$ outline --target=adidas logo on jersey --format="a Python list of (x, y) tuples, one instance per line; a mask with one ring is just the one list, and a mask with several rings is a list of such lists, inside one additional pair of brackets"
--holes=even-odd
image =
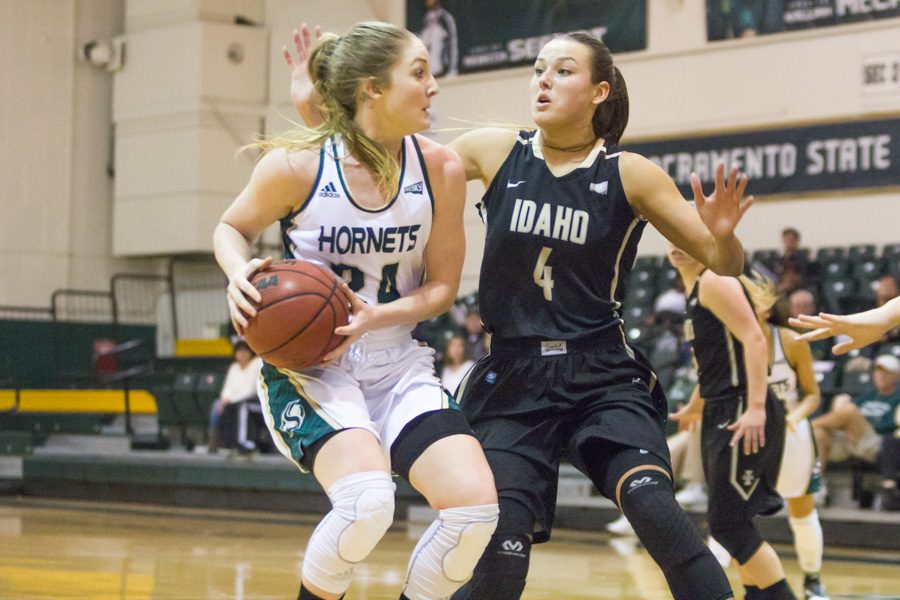
[(595, 183), (589, 183), (589, 191), (592, 191), (602, 195), (606, 195), (608, 190), (608, 182), (606, 181)]
[(418, 182), (407, 186), (403, 188), (404, 193), (419, 194), (419, 195), (423, 194), (423, 182)]
[(333, 182), (329, 182), (319, 190), (318, 195), (320, 197), (335, 198), (339, 198), (336, 187)]

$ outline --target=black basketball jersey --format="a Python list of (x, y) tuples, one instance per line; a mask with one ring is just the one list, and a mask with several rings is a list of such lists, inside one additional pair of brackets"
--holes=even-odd
[[(701, 396), (707, 399), (712, 399), (725, 395), (742, 394), (746, 392), (746, 374), (744, 366), (744, 349), (742, 344), (714, 314), (700, 303), (699, 298), (700, 276), (688, 295), (687, 310), (687, 318), (684, 325), (686, 339), (690, 342), (696, 359)], [(745, 296), (750, 300), (745, 291)]]
[(621, 324), (619, 310), (625, 293), (624, 284), (632, 266), (645, 221), (637, 216), (626, 199), (619, 175), (619, 152), (614, 148), (596, 148), (582, 166), (559, 178), (552, 174), (542, 157), (538, 132), (520, 132), (516, 143), (483, 196), (481, 210), (487, 231), (479, 288), (481, 317), (489, 333), (504, 338), (535, 337), (548, 340), (564, 340), (581, 338)]

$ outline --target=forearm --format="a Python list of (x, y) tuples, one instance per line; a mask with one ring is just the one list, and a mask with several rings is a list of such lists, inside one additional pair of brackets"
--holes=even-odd
[(747, 380), (747, 398), (749, 407), (765, 410), (765, 402), (767, 394), (768, 381), (767, 349), (765, 340), (760, 332), (759, 340), (754, 339), (744, 343), (744, 358)]
[(370, 329), (380, 329), (400, 325), (416, 324), (442, 314), (451, 308), (455, 300), (458, 287), (445, 282), (433, 281), (424, 284), (412, 292), (389, 303), (378, 305), (373, 313), (372, 323)]
[(799, 422), (807, 418), (816, 411), (820, 404), (820, 396), (817, 394), (807, 394), (802, 398), (797, 407), (792, 413)]
[(726, 276), (738, 276), (742, 274), (744, 265), (744, 250), (742, 244), (738, 238), (732, 234), (724, 238), (716, 238), (710, 234), (710, 241), (708, 255), (708, 262), (705, 261), (706, 266), (710, 268), (715, 273)]
[(874, 312), (878, 312), (878, 318), (883, 321), (886, 330), (891, 330), (900, 326), (900, 296), (898, 296), (889, 301), (882, 306), (874, 310)]
[(243, 268), (252, 256), (252, 243), (233, 227), (226, 223), (220, 222), (215, 229), (213, 237), (215, 256), (220, 267), (229, 279), (236, 270)]

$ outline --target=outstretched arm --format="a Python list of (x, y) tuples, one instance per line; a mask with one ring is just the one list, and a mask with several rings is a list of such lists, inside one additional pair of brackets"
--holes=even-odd
[[(311, 38), (309, 27), (306, 23), (302, 23), (299, 30), (294, 30), (292, 37), (297, 58), (292, 57), (291, 53), (287, 46), (283, 46), (283, 55), (288, 66), (291, 71), (291, 100), (306, 125), (310, 127), (315, 127), (321, 124), (324, 120), (319, 108), (321, 101), (309, 72), (308, 60), (311, 49), (315, 42)], [(315, 27), (315, 40), (319, 39), (321, 35), (320, 25)]]
[(854, 349), (859, 349), (876, 341), (887, 332), (900, 326), (900, 297), (896, 297), (878, 308), (845, 316), (821, 313), (817, 316), (800, 315), (796, 318), (790, 318), (789, 323), (794, 327), (813, 330), (798, 336), (798, 340), (809, 341), (825, 339), (835, 336), (849, 336), (849, 340), (841, 342), (832, 347), (832, 352), (836, 355), (842, 355)]
[(705, 271), (698, 282), (700, 302), (709, 309), (742, 344), (747, 385), (747, 408), (740, 418), (727, 429), (735, 432), (730, 443), (735, 446), (743, 439), (744, 454), (756, 453), (765, 444), (766, 400), (768, 389), (767, 375), (768, 369), (768, 350), (765, 336), (749, 302), (744, 295), (743, 289), (736, 278), (719, 276)]
[(746, 175), (739, 177), (736, 168), (732, 169), (726, 182), (724, 175), (724, 166), (721, 162), (717, 167), (715, 190), (711, 196), (705, 196), (698, 176), (692, 175), (691, 180), (696, 208), (685, 202), (671, 178), (658, 166), (641, 155), (624, 151), (620, 159), (620, 173), (628, 201), (637, 213), (649, 220), (667, 239), (719, 275), (737, 276), (742, 273), (744, 256), (742, 245), (734, 234), (735, 227), (753, 201), (753, 196), (744, 197), (748, 181)]

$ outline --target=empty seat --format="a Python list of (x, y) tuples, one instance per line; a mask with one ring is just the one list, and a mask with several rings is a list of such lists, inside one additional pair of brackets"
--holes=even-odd
[(848, 248), (847, 255), (848, 258), (851, 263), (856, 263), (874, 259), (876, 255), (876, 246), (872, 244), (860, 244), (858, 245), (853, 245)]

